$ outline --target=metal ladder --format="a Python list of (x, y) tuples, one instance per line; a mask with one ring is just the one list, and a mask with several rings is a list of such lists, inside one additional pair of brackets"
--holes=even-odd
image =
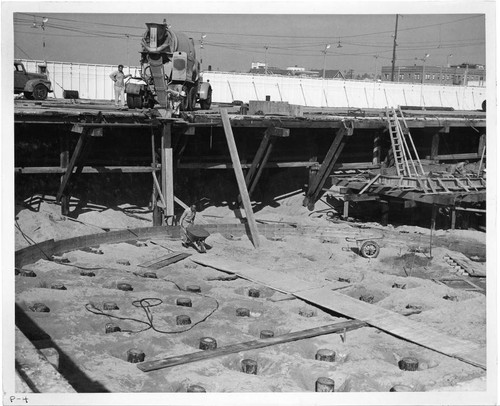
[[(394, 154), (395, 164), (398, 176), (416, 177), (425, 176), (423, 168), (405, 119), (403, 114), (400, 108), (386, 107), (386, 115), (393, 153)], [(406, 139), (405, 135), (406, 133), (409, 143), (409, 145)], [(414, 159), (412, 156), (413, 152)]]

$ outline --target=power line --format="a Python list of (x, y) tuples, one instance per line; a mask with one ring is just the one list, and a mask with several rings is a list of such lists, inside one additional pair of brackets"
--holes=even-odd
[[(259, 34), (255, 33), (251, 34), (211, 31), (203, 30), (205, 31), (182, 30), (182, 32), (198, 34), (223, 35), (253, 37), (264, 37), (283, 38), (318, 39), (331, 39), (333, 36), (296, 36), (273, 34)], [(483, 18), (483, 15), (474, 15), (471, 16), (451, 21), (424, 25), (399, 29), (399, 31), (409, 31), (438, 26), (453, 24), (476, 18)], [(91, 25), (97, 25), (133, 29), (143, 29), (145, 28), (135, 26), (93, 22), (87, 22), (78, 20), (50, 17), (50, 19), (59, 21), (70, 22), (76, 22)], [(375, 36), (375, 35), (392, 33), (394, 31), (390, 30), (388, 31), (382, 31), (369, 33), (350, 35), (342, 35), (342, 39), (349, 38), (355, 38), (367, 36)], [(40, 17), (41, 15), (22, 13), (15, 13), (26, 15), (30, 17)], [(30, 22), (27, 19), (23, 21)]]
[(17, 47), (28, 59), (32, 59), (19, 45), (15, 44), (14, 43), (15, 47)]

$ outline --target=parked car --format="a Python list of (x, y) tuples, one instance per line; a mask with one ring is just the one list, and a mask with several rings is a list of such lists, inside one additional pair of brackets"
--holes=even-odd
[(18, 61), (14, 61), (14, 94), (24, 93), (24, 95), (27, 99), (44, 100), (47, 98), (49, 92), (52, 92), (51, 83), (46, 74), (27, 72), (22, 62)]

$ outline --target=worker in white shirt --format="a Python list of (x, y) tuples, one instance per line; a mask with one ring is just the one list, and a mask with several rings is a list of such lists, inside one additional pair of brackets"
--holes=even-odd
[(115, 99), (115, 106), (125, 106), (124, 94), (125, 96), (125, 85), (124, 80), (133, 75), (125, 75), (123, 71), (123, 65), (118, 65), (118, 70), (110, 74), (110, 78), (114, 81)]

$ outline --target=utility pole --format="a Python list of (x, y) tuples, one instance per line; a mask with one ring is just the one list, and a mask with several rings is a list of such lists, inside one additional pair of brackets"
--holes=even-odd
[(399, 15), (397, 13), (396, 18), (395, 29), (393, 47), (393, 53), (392, 64), (391, 77), (391, 81), (394, 82), (395, 70), (396, 57), (397, 37), (398, 23), (398, 19)]

